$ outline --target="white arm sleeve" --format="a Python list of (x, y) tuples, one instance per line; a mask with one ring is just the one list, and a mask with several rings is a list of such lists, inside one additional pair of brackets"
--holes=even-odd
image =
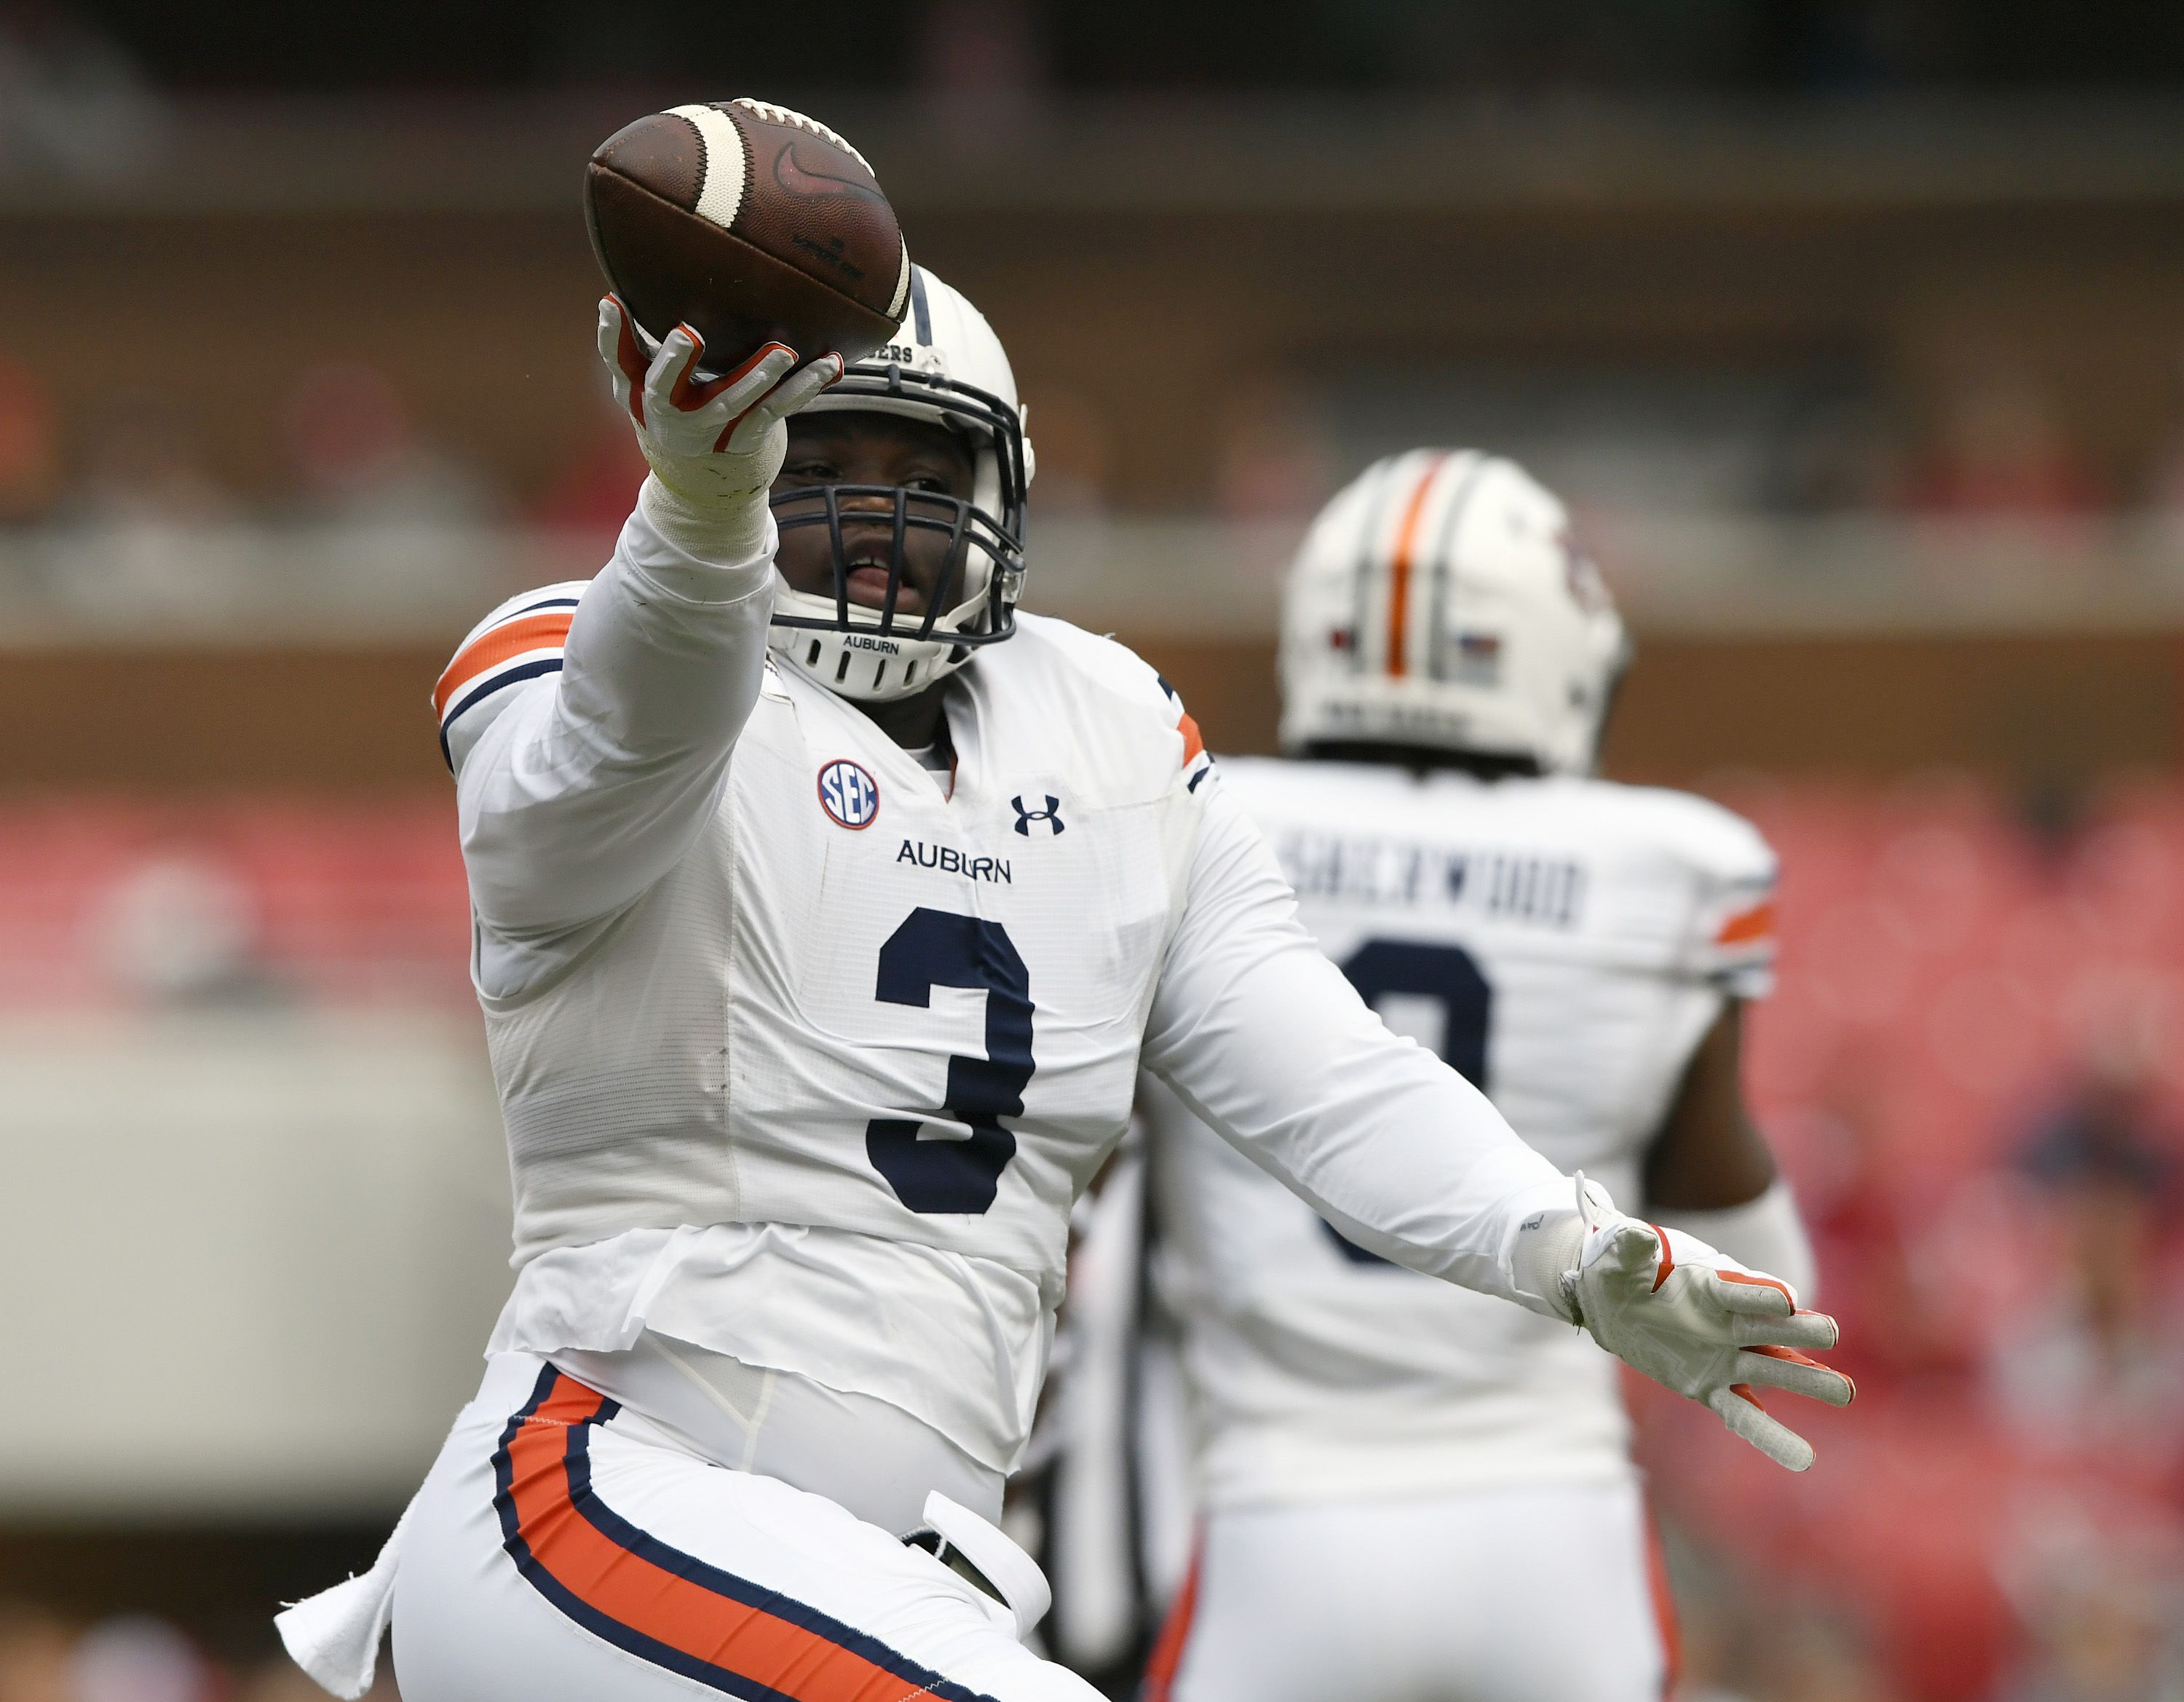
[(562, 671), (527, 686), (463, 760), (458, 782), (459, 826), (475, 910), (483, 928), (530, 944), (622, 908), (655, 882), (686, 849), (717, 804), (733, 743), (750, 712), (762, 679), (772, 593), (775, 531), (768, 516), (759, 554), (737, 563), (705, 560), (663, 534), (655, 481), (649, 477), (608, 565), (585, 589), (568, 634)]
[(1711, 1210), (1658, 1210), (1653, 1215), (1660, 1224), (1691, 1234), (1755, 1271), (1779, 1278), (1794, 1290), (1801, 1305), (1809, 1308), (1815, 1304), (1818, 1273), (1813, 1249), (1793, 1193), (1786, 1181), (1778, 1176), (1760, 1195), (1738, 1206)]
[(1429, 1052), (1389, 1031), (1318, 948), (1298, 918), (1295, 897), (1256, 827), (1217, 787), (1208, 796), (1183, 915), (1154, 998), (1142, 1059), (1199, 1117), (1306, 1201), (1348, 1238), (1388, 1260), (1562, 1317), (1564, 1304), (1535, 1291), (1552, 1276), (1529, 1281), (1515, 1249), (1520, 1225), (1545, 1215), (1571, 1216), (1572, 1184), (1519, 1139), (1482, 1094)]

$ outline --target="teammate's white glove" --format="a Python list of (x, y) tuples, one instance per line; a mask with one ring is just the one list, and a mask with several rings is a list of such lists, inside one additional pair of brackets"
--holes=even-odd
[(841, 358), (830, 354), (797, 367), (795, 353), (779, 342), (767, 343), (730, 373), (708, 379), (699, 373), (705, 347), (699, 332), (680, 325), (653, 351), (618, 298), (610, 293), (599, 304), (598, 348), (612, 380), (616, 398), (634, 424), (639, 446), (668, 502), (660, 505), (674, 528), (740, 556), (754, 553), (763, 538), (767, 492), (786, 453), (785, 418), (841, 378)]
[(1789, 1470), (1802, 1471), (1814, 1462), (1811, 1444), (1763, 1410), (1757, 1389), (1775, 1388), (1844, 1407), (1855, 1397), (1852, 1381), (1799, 1350), (1830, 1349), (1840, 1337), (1833, 1318), (1798, 1308), (1791, 1288), (1677, 1230), (1664, 1231), (1618, 1212), (1602, 1188), (1578, 1176), (1578, 1220), (1583, 1229), (1574, 1267), (1560, 1276), (1562, 1295), (1574, 1317), (1603, 1348), (1653, 1379), (1711, 1408), (1730, 1430)]

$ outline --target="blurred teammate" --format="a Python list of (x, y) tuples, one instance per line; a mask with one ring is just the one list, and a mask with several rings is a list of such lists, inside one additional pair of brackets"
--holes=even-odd
[(1786, 1460), (1802, 1446), (1725, 1391), (1761, 1376), (1843, 1399), (1833, 1374), (1740, 1344), (1832, 1342), (1833, 1326), (1694, 1243), (1671, 1243), (1573, 1191), (1454, 1071), (1388, 1032), (1312, 946), (1263, 842), (1220, 793), (1192, 724), (1164, 683), (1119, 646), (1016, 611), (1029, 456), (1006, 357), (969, 303), (919, 270), (898, 341), (849, 374), (775, 348), (712, 381), (687, 330), (647, 349), (612, 298), (601, 305), (600, 347), (653, 470), (600, 576), (511, 600), (466, 639), (437, 692), (476, 917), (472, 961), (512, 1151), (518, 1276), (483, 1378), (378, 1567), (285, 1617), (288, 1647), (333, 1688), (360, 1689), (387, 1613), (407, 1702), (621, 1702), (717, 1691), (755, 1702), (944, 1702), (1087, 1694), (1018, 1642), (1046, 1599), (1038, 1569), (993, 1526), (1044, 1373), (1071, 1203), (1123, 1130), (1141, 1062), (1377, 1253), (1591, 1325)]
[[(1546, 1157), (1805, 1291), (1812, 1260), (1796, 1209), (1744, 1107), (1738, 1079), (1741, 1011), (1769, 978), (1774, 859), (1747, 822), (1698, 798), (1591, 778), (1602, 721), (1627, 655), (1624, 630), (1594, 567), (1569, 546), (1562, 504), (1510, 462), (1480, 454), (1418, 451), (1379, 462), (1334, 498), (1316, 522), (1293, 569), (1283, 628), (1284, 747), (1301, 760), (1224, 762), (1227, 795), (1262, 827), (1300, 897), (1305, 924), (1367, 1000), (1477, 1084)], [(1610, 1357), (1557, 1321), (1419, 1278), (1335, 1232), (1148, 1076), (1142, 1085), (1165, 1266), (1200, 1427), (1202, 1549), (1153, 1661), (1151, 1695), (1184, 1702), (1632, 1702), (1663, 1694), (1674, 1645)]]

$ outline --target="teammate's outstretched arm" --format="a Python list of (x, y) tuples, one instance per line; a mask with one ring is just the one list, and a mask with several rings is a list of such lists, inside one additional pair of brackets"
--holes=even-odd
[(1317, 948), (1295, 916), (1295, 900), (1256, 829), (1215, 787), (1210, 789), (1185, 905), (1150, 1014), (1143, 1059), (1198, 1115), (1309, 1203), (1346, 1237), (1379, 1255), (1585, 1327), (1608, 1351), (1716, 1411), (1739, 1434), (1791, 1470), (1811, 1464), (1810, 1447), (1759, 1409), (1748, 1389), (1770, 1385), (1842, 1405), (1852, 1397), (1849, 1382), (1799, 1351), (1833, 1344), (1834, 1321), (1799, 1310), (1788, 1287), (1675, 1232), (1659, 1232), (1618, 1213), (1597, 1185), (1580, 1188), (1522, 1142), (1481, 1093), (1428, 1051), (1390, 1032)]
[(608, 565), (583, 591), (567, 634), (561, 671), (530, 683), (459, 762), (460, 826), (474, 903), (488, 924), (514, 939), (544, 935), (616, 910), (649, 887), (679, 857), (716, 804), (730, 750), (757, 696), (766, 655), (776, 537), (766, 497), (786, 449), (785, 418), (840, 376), (841, 363), (833, 355), (797, 368), (792, 351), (772, 343), (726, 375), (701, 378), (702, 339), (683, 326), (648, 350), (617, 298), (599, 303), (599, 349), (652, 470)]

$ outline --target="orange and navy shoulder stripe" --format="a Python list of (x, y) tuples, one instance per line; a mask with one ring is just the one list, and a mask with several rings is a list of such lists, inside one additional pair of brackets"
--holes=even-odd
[(745, 1702), (905, 1702), (927, 1695), (945, 1702), (990, 1702), (872, 1637), (759, 1582), (737, 1576), (671, 1546), (621, 1518), (605, 1505), (592, 1481), (591, 1438), (619, 1411), (618, 1404), (549, 1365), (501, 1434), (494, 1457), (496, 1506), (507, 1551), (526, 1581), (566, 1617), (625, 1652)]
[(1777, 894), (1775, 880), (1771, 871), (1764, 876), (1754, 875), (1734, 881), (1717, 901), (1711, 947), (1720, 958), (1741, 962), (1767, 959), (1775, 953), (1777, 943)]
[(454, 767), (448, 733), (457, 720), (494, 694), (520, 682), (562, 670), (565, 644), (579, 598), (580, 587), (570, 585), (515, 600), (472, 631), (436, 682), (432, 695), (443, 759)]
[(1774, 943), (1776, 917), (1774, 901), (1771, 896), (1734, 911), (1724, 921), (1717, 932), (1713, 944), (1719, 948), (1752, 950), (1771, 950)]
[(1186, 789), (1195, 793), (1213, 768), (1213, 759), (1207, 752), (1198, 725), (1184, 707), (1176, 689), (1164, 676), (1156, 676), (1159, 685), (1176, 710), (1178, 718), (1176, 726), (1184, 740), (1182, 766), (1187, 778)]

